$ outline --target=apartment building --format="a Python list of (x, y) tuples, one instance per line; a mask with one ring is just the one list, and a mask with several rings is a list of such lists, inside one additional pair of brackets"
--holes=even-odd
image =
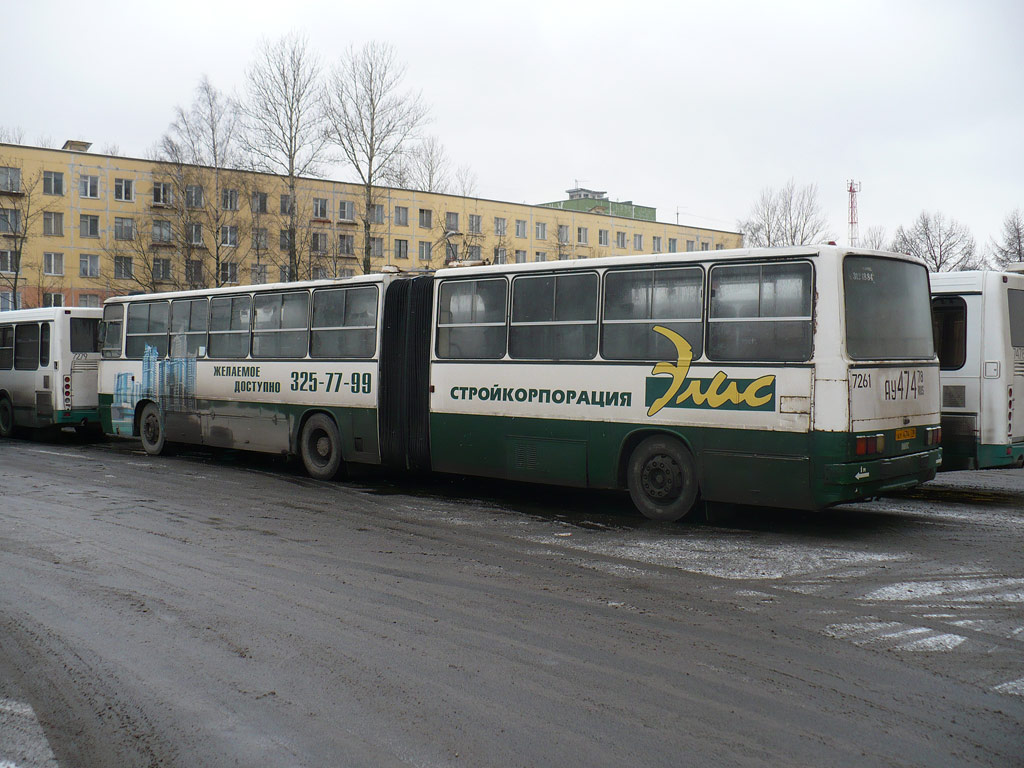
[(740, 247), (740, 233), (657, 222), (652, 208), (608, 201), (602, 195), (580, 204), (580, 190), (570, 190), (572, 202), (533, 205), (385, 187), (374, 189), (369, 207), (359, 184), (302, 177), (291, 191), (286, 177), (91, 153), (86, 142), (69, 141), (60, 149), (0, 144), (0, 310), (36, 306), (98, 306), (108, 296), (128, 293), (349, 276), (364, 271), (365, 220), (369, 221), (370, 269), (377, 272), (388, 265), (403, 271), (433, 270), (457, 260), (508, 263)]

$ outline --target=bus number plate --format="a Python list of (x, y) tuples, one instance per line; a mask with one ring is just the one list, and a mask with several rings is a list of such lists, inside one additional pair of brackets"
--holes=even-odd
[(905, 429), (898, 429), (895, 433), (895, 440), (900, 441), (913, 440), (916, 436), (916, 428), (909, 428)]

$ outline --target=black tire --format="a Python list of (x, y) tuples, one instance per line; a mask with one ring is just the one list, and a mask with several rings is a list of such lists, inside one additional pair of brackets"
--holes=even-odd
[(341, 439), (340, 433), (333, 419), (324, 414), (317, 413), (311, 416), (304, 424), (299, 442), (300, 454), (307, 472), (311, 477), (321, 480), (331, 480), (339, 474), (342, 466)]
[(158, 406), (151, 402), (144, 405), (139, 424), (139, 433), (143, 447), (147, 454), (157, 456), (164, 452), (166, 445), (166, 434), (163, 417)]
[(677, 440), (663, 436), (652, 436), (643, 441), (632, 451), (627, 470), (627, 483), (632, 501), (639, 511), (648, 519), (664, 522), (676, 521), (690, 513), (694, 507), (699, 489), (695, 463), (688, 449)]
[(15, 426), (13, 405), (9, 399), (6, 397), (0, 397), (0, 438), (10, 438), (14, 436), (16, 430)]

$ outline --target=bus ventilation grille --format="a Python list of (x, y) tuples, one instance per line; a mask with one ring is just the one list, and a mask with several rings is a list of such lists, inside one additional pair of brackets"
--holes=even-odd
[(962, 408), (966, 407), (965, 385), (943, 385), (942, 390), (942, 407)]
[(974, 438), (977, 431), (977, 423), (976, 416), (972, 415), (943, 415), (941, 418), (941, 424), (943, 439), (952, 438)]
[(516, 443), (514, 449), (514, 464), (516, 469), (534, 470), (538, 467), (537, 454), (537, 448), (535, 444), (529, 443)]

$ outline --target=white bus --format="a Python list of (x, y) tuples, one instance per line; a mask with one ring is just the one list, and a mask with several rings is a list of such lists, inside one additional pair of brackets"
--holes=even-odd
[(0, 437), (10, 437), (19, 428), (73, 427), (98, 430), (99, 424), (97, 396), (98, 358), (98, 331), (101, 315), (101, 309), (57, 307), (0, 312)]
[(740, 250), (457, 268), (412, 278), (381, 276), (109, 299), (105, 305), (100, 397), (103, 425), (114, 434), (140, 435), (147, 451), (157, 453), (171, 440), (301, 455), (309, 474), (324, 479), (348, 461), (575, 486), (628, 489), (637, 507), (651, 519), (674, 520), (689, 512), (697, 499), (816, 509), (915, 485), (934, 477), (940, 458), (938, 367), (932, 341), (927, 269), (903, 256), (825, 246), (772, 250)]
[(935, 274), (931, 277), (934, 332), (939, 359), (942, 390), (943, 469), (982, 468), (1015, 465), (1024, 467), (1024, 407), (1015, 404), (1024, 394), (1024, 269), (1024, 265), (1017, 271), (970, 271)]

